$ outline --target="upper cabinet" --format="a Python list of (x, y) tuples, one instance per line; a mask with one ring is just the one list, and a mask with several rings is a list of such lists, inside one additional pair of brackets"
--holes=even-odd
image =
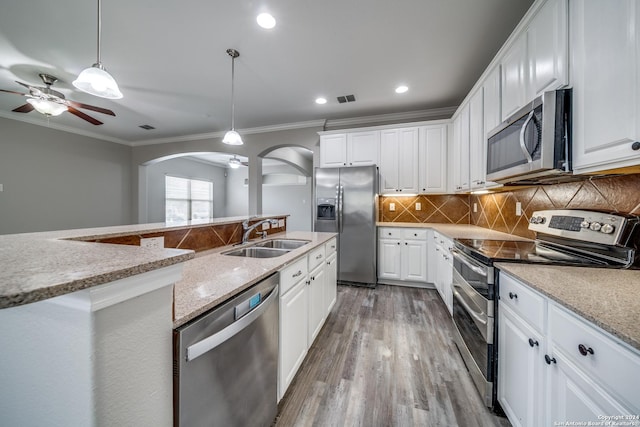
[(501, 68), (502, 104), (502, 121), (506, 119), (527, 103), (544, 92), (568, 85), (568, 37), (567, 0), (548, 0), (537, 12), (531, 21), (526, 31), (519, 35), (503, 56), (500, 64)]
[(484, 92), (481, 86), (478, 91), (472, 96), (469, 102), (469, 174), (470, 188), (473, 189), (483, 188), (486, 183), (486, 136), (484, 132)]
[(439, 124), (441, 125), (425, 126), (420, 128), (419, 141), (419, 189), (421, 193), (427, 193), (431, 194), (447, 192), (447, 124)]
[(419, 167), (419, 127), (407, 127), (409, 128), (391, 129), (385, 129), (380, 132), (380, 160), (379, 164), (380, 178), (380, 189), (381, 193), (418, 193), (419, 179), (418, 167)]
[(500, 65), (497, 65), (486, 78), (483, 84), (484, 100), (484, 133), (485, 145), (488, 134), (502, 122), (501, 115), (501, 80)]
[(637, 0), (618, 0), (614, 2), (604, 2), (580, 0), (572, 0), (570, 4), (571, 50), (571, 78), (573, 86), (573, 170), (578, 173), (598, 171), (640, 165), (640, 84), (640, 6)]
[(470, 189), (469, 180), (469, 104), (465, 104), (462, 108), (457, 116), (453, 119), (451, 143), (451, 152), (450, 161), (448, 162), (453, 190), (457, 192), (462, 191), (466, 191)]
[(320, 140), (320, 167), (341, 167), (374, 165), (378, 163), (378, 151), (380, 131), (364, 131), (362, 132), (355, 132), (321, 135)]

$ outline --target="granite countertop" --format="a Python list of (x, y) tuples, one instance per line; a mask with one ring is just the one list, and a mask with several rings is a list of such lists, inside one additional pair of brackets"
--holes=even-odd
[[(243, 216), (203, 220), (186, 221), (177, 223), (157, 223), (30, 233), (7, 235), (0, 235), (0, 309), (31, 303), (77, 291), (186, 261), (194, 257), (194, 252), (189, 250), (162, 248), (149, 248), (134, 246), (87, 242), (100, 238), (124, 236), (136, 233), (149, 233), (179, 229), (238, 222), (248, 218)], [(256, 219), (273, 216), (250, 217)]]
[(595, 324), (640, 351), (640, 271), (636, 270), (559, 266), (551, 266), (513, 263), (496, 263), (499, 269), (506, 272), (563, 306)]
[(473, 225), (465, 224), (420, 223), (389, 222), (377, 222), (377, 227), (392, 227), (415, 228), (430, 228), (450, 238), (479, 239), (523, 240), (531, 240), (523, 237), (493, 230)]
[(291, 263), (311, 250), (325, 243), (337, 235), (333, 233), (298, 232), (286, 232), (270, 235), (269, 238), (280, 238), (310, 240), (310, 243), (281, 256), (273, 258), (250, 258), (222, 255), (221, 252), (232, 248), (228, 246), (198, 253), (195, 258), (184, 264), (183, 277), (174, 287), (174, 328), (177, 328), (230, 298)]

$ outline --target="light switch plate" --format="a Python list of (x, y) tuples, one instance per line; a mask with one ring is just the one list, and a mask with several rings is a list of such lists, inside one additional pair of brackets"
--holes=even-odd
[(141, 238), (140, 241), (140, 246), (142, 247), (155, 248), (164, 248), (164, 238), (165, 237), (161, 236), (160, 237), (146, 238)]
[(268, 222), (266, 222), (262, 224), (262, 230), (266, 230), (270, 229), (270, 223)]
[(522, 211), (521, 202), (516, 202), (515, 208), (515, 212), (516, 216), (520, 216), (522, 215)]
[(478, 209), (477, 204), (475, 201), (473, 204), (473, 212), (476, 213), (477, 213)]
[(285, 226), (285, 220), (283, 219), (279, 219), (278, 226), (279, 228), (280, 226), (280, 228)]
[(395, 203), (390, 203), (389, 206), (389, 210), (392, 212), (396, 211), (395, 210)]
[(415, 206), (415, 210), (418, 211), (422, 210), (421, 209), (421, 204), (420, 202), (416, 202)]
[(4, 191), (4, 187), (3, 184), (0, 184), (0, 192), (3, 192)]

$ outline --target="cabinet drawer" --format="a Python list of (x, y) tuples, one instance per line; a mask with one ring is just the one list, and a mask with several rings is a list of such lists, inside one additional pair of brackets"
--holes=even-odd
[(403, 235), (404, 239), (411, 240), (426, 240), (427, 238), (427, 229), (404, 229), (403, 231)]
[(308, 255), (308, 267), (309, 271), (312, 270), (322, 263), (324, 262), (325, 256), (325, 249), (324, 245), (323, 245), (311, 251)]
[(500, 301), (509, 307), (532, 326), (540, 332), (544, 330), (545, 310), (546, 302), (543, 297), (504, 273), (500, 272), (499, 277)]
[(325, 254), (327, 258), (333, 253), (336, 252), (337, 248), (337, 239), (333, 238), (325, 244)]
[(562, 352), (578, 366), (599, 383), (616, 398), (629, 407), (632, 413), (640, 413), (640, 394), (637, 389), (640, 376), (640, 353), (629, 348), (617, 339), (586, 320), (553, 303), (549, 303), (549, 336), (555, 347)]
[(307, 256), (304, 256), (285, 268), (280, 272), (281, 295), (283, 295), (296, 284), (302, 280), (305, 279), (308, 273)]
[(403, 229), (401, 228), (380, 228), (378, 232), (378, 238), (381, 239), (402, 239), (403, 235)]

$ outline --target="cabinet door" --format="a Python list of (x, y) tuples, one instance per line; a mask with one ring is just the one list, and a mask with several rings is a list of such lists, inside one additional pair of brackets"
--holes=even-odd
[(322, 135), (320, 138), (320, 163), (321, 167), (341, 167), (347, 165), (347, 138), (346, 134), (334, 134), (332, 135)]
[(527, 90), (526, 85), (527, 49), (526, 36), (526, 32), (519, 36), (511, 47), (506, 52), (501, 62), (501, 84), (502, 94), (501, 98), (502, 116), (503, 121), (514, 113), (526, 103), (526, 94)]
[(501, 122), (501, 106), (500, 65), (498, 65), (488, 76), (483, 86), (484, 92), (484, 139), (486, 143), (488, 133), (498, 126)]
[(334, 253), (328, 257), (326, 261), (325, 272), (325, 297), (324, 302), (327, 316), (335, 304), (337, 297), (337, 255), (338, 254)]
[(323, 324), (326, 314), (326, 307), (324, 302), (325, 294), (325, 265), (324, 262), (309, 273), (308, 286), (309, 290), (308, 295), (309, 306), (308, 335), (308, 346), (310, 347), (317, 336)]
[(550, 356), (556, 360), (549, 365), (545, 365), (548, 381), (546, 406), (547, 420), (545, 425), (553, 425), (561, 420), (573, 420), (583, 422), (598, 422), (603, 420), (597, 418), (606, 415), (632, 415), (610, 396), (593, 382), (591, 378), (576, 367), (556, 348), (550, 345)]
[(568, 7), (567, 0), (548, 0), (533, 19), (527, 31), (527, 51), (529, 62), (528, 73), (529, 92), (526, 99), (530, 100), (540, 95), (544, 92), (562, 87), (568, 84)]
[(573, 87), (573, 159), (575, 172), (590, 172), (640, 164), (640, 150), (632, 148), (635, 141), (640, 141), (640, 7), (637, 0), (621, 0), (610, 2), (576, 0), (570, 2), (571, 79)]
[(427, 269), (427, 282), (436, 285), (437, 270), (437, 266), (436, 237), (433, 230), (428, 230), (427, 245), (428, 256)]
[(279, 359), (280, 363), (279, 370), (279, 399), (283, 396), (291, 381), (295, 375), (305, 356), (307, 351), (308, 319), (308, 295), (307, 276), (287, 292), (280, 300), (280, 348)]
[(347, 160), (348, 166), (359, 166), (376, 165), (378, 162), (379, 143), (380, 131), (370, 131), (368, 132), (353, 132), (347, 134)]
[(498, 398), (513, 427), (536, 426), (541, 424), (543, 397), (543, 384), (544, 353), (541, 347), (543, 343), (542, 336), (500, 301), (499, 305), (498, 328), (498, 346), (500, 353), (498, 360)]
[(451, 159), (449, 163), (452, 171), (452, 176), (454, 191), (463, 191), (468, 190), (469, 186), (469, 105), (467, 104), (461, 110), (459, 114), (454, 120), (453, 124), (452, 153)]
[(420, 181), (419, 188), (422, 193), (434, 194), (447, 192), (447, 170), (446, 166), (447, 158), (447, 125), (440, 125), (438, 126), (428, 126), (420, 129), (419, 142), (419, 162)]
[(418, 193), (419, 179), (418, 165), (419, 165), (419, 128), (407, 128), (398, 130), (399, 136), (399, 142), (398, 163), (396, 167), (398, 175), (398, 188), (400, 192), (409, 193)]
[(486, 179), (486, 140), (484, 136), (484, 117), (483, 113), (484, 107), (483, 89), (481, 87), (471, 98), (469, 102), (469, 160), (470, 188), (472, 189), (484, 187)]
[(405, 240), (401, 246), (401, 266), (402, 272), (401, 276), (402, 280), (422, 282), (427, 282), (427, 241), (417, 241)]
[(397, 130), (383, 130), (380, 134), (380, 159), (379, 164), (380, 182), (381, 193), (395, 193), (399, 189), (398, 176), (399, 142), (399, 136)]
[(387, 279), (400, 280), (401, 278), (400, 265), (400, 247), (401, 241), (398, 239), (379, 239), (378, 256), (378, 276), (382, 279)]

